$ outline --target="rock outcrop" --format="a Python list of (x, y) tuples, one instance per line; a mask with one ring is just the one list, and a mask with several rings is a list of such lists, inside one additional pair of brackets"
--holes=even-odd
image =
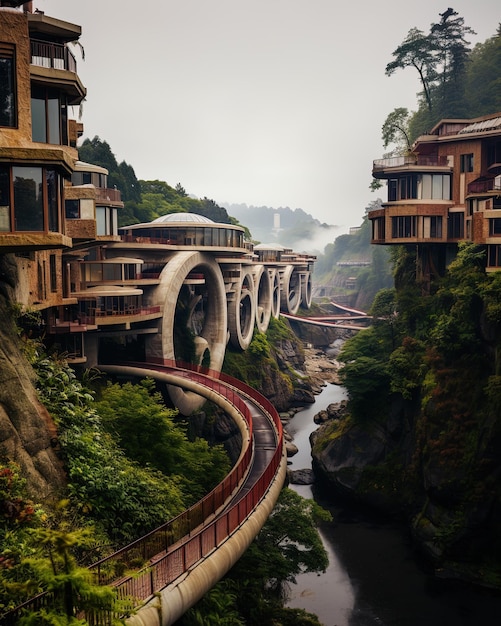
[(61, 462), (58, 458), (54, 448), (56, 440), (56, 428), (48, 413), (38, 400), (34, 384), (34, 374), (26, 359), (20, 351), (18, 338), (14, 324), (11, 299), (16, 280), (16, 266), (9, 255), (0, 255), (0, 448), (0, 454), (3, 461), (10, 460), (19, 464), (26, 479), (29, 491), (36, 495), (38, 501), (57, 492), (65, 483), (65, 476)]

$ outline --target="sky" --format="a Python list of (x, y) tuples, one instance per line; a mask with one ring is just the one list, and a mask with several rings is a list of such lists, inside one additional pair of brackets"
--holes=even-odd
[(109, 144), (118, 161), (132, 165), (138, 179), (162, 180), (173, 186), (180, 182), (188, 194), (218, 202), (259, 206), (301, 208), (321, 222), (345, 228), (360, 225), (367, 206), (379, 197), (386, 199), (384, 190), (370, 192), (372, 161), (384, 155), (380, 129), (390, 111), (398, 107), (417, 108), (418, 76), (410, 67), (387, 78), (385, 68), (395, 50), (413, 26), (427, 32), (450, 4), (477, 34), (468, 38), (473, 45), (494, 35), (501, 20), (500, 0), (452, 0), (442, 3), (432, 0), (405, 3), (400, 0), (369, 1), (315, 0), (34, 0), (34, 9), (81, 26), (85, 60), (75, 47), (79, 75), (88, 92), (81, 112), (85, 138), (98, 137)]

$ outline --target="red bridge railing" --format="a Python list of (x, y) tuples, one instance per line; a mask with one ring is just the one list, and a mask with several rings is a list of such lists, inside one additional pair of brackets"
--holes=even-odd
[[(94, 572), (99, 584), (113, 584), (120, 598), (132, 599), (134, 604), (138, 605), (169, 584), (218, 547), (248, 518), (266, 493), (274, 479), (281, 462), (283, 451), (283, 431), (279, 416), (273, 405), (256, 390), (225, 374), (190, 364), (162, 360), (151, 364), (142, 363), (126, 364), (135, 367), (150, 368), (174, 372), (213, 390), (230, 402), (241, 414), (248, 425), (249, 435), (252, 442), (252, 415), (242, 395), (251, 398), (267, 415), (276, 431), (276, 448), (271, 459), (259, 477), (241, 499), (235, 498), (235, 493), (241, 485), (250, 468), (253, 455), (253, 446), (249, 445), (237, 463), (223, 481), (201, 500), (179, 515), (134, 542), (93, 564), (89, 569)], [(43, 606), (51, 606), (52, 594), (42, 593), (0, 617), (0, 625), (5, 626), (14, 626), (25, 611), (33, 611)], [(100, 624), (99, 616), (88, 616), (90, 623)], [(233, 504), (223, 508), (232, 495)], [(134, 574), (124, 574), (134, 569)]]

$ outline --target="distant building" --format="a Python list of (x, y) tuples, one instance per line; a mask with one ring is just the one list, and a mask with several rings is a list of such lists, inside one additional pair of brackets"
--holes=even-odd
[(372, 224), (372, 243), (388, 245), (414, 245), (418, 252), (418, 271), (423, 278), (442, 273), (456, 254), (458, 242), (466, 240), (482, 245), (486, 250), (486, 272), (501, 270), (501, 112), (475, 119), (443, 119), (426, 135), (419, 137), (413, 146), (412, 154), (396, 158), (376, 160), (373, 164), (373, 177), (386, 181), (388, 196), (381, 208), (369, 212), (368, 216)]

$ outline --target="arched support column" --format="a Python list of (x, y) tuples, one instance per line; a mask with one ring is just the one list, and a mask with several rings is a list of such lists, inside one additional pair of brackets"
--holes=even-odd
[(272, 312), (272, 298), (273, 294), (272, 289), (272, 285), (270, 275), (265, 267), (261, 265), (259, 265), (254, 268), (254, 288), (256, 307), (256, 325), (259, 331), (264, 333), (268, 328)]
[[(220, 267), (212, 257), (197, 251), (183, 251), (175, 254), (165, 266), (160, 276), (160, 283), (157, 287), (154, 296), (154, 304), (163, 304), (163, 316), (160, 322), (159, 335), (152, 335), (146, 346), (147, 358), (174, 360), (181, 358), (175, 352), (175, 327), (176, 311), (180, 298), (180, 293), (183, 286), (193, 290), (191, 302), (187, 303), (190, 323), (195, 305), (203, 301), (203, 317), (200, 321), (201, 327), (195, 331), (194, 344), (195, 355), (199, 363), (206, 357), (210, 356), (210, 362), (206, 364), (213, 370), (220, 371), (223, 364), (227, 340), (227, 311), (225, 287)], [(203, 406), (204, 398), (192, 392), (169, 386), (168, 389), (171, 400), (183, 415), (188, 415)], [(190, 280), (188, 276), (196, 269), (197, 279)]]
[(312, 299), (312, 276), (311, 272), (305, 272), (302, 277), (301, 292), (301, 303), (303, 307), (308, 309), (311, 307)]
[(268, 268), (268, 271), (270, 278), (272, 292), (271, 309), (272, 316), (276, 319), (278, 319), (280, 314), (281, 294), (280, 280), (280, 276), (279, 271), (275, 268)]
[(288, 265), (284, 269), (281, 276), (281, 310), (285, 313), (291, 314), (293, 315), (297, 313), (301, 302), (301, 276), (299, 271), (292, 265)]
[(250, 269), (243, 267), (240, 283), (232, 299), (228, 301), (228, 326), (230, 333), (230, 341), (235, 348), (243, 350), (247, 349), (252, 339), (256, 317), (255, 306), (254, 280)]

